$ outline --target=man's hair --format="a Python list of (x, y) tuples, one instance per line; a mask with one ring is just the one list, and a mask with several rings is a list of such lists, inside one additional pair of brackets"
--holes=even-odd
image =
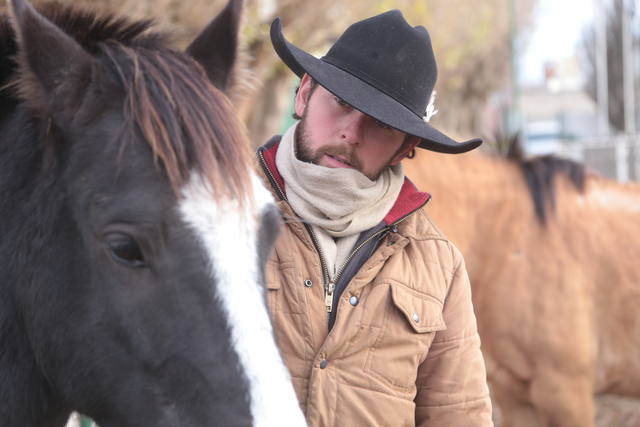
[[(309, 98), (311, 97), (319, 85), (312, 77), (310, 80), (311, 90), (310, 88)], [(292, 117), (296, 120), (301, 120), (302, 118), (296, 113), (294, 108), (294, 111)], [(297, 95), (300, 88), (300, 86), (298, 86), (295, 91), (295, 92), (294, 99), (296, 94)], [(294, 101), (295, 103), (295, 98)]]

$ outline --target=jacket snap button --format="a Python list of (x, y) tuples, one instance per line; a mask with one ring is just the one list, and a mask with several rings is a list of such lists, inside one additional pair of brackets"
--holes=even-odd
[(349, 301), (352, 306), (356, 306), (358, 304), (359, 300), (357, 296), (351, 296), (349, 300)]
[(320, 365), (319, 365), (321, 369), (325, 369), (327, 367), (328, 363), (329, 362), (325, 359), (323, 359), (320, 363)]
[(308, 288), (312, 287), (313, 284), (311, 280), (307, 279), (308, 280), (304, 280), (304, 286)]
[(412, 316), (413, 320), (417, 323), (420, 321), (420, 317), (419, 316), (415, 311)]

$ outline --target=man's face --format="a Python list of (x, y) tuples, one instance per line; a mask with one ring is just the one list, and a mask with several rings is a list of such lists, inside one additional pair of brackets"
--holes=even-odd
[(299, 160), (331, 168), (354, 168), (375, 181), (386, 167), (398, 164), (415, 146), (420, 141), (414, 137), (407, 138), (406, 134), (390, 127), (353, 108), (320, 86), (312, 90), (312, 81), (306, 74), (302, 79), (296, 99), (295, 111), (303, 119), (298, 126), (296, 134), (296, 151)]

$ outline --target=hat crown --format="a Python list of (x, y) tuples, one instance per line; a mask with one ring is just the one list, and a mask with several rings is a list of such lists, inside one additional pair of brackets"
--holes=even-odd
[(420, 117), (424, 116), (430, 96), (437, 80), (437, 67), (429, 35), (424, 27), (410, 27), (399, 10), (393, 10), (355, 23), (349, 27), (322, 59), (323, 60), (350, 73), (396, 100)]

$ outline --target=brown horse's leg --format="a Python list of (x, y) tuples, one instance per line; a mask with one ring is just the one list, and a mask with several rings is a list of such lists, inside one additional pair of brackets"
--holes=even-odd
[(540, 426), (545, 427), (594, 427), (594, 421), (592, 385), (589, 376), (573, 376), (548, 374), (533, 381), (531, 387), (531, 398), (541, 420)]
[(509, 370), (495, 364), (491, 358), (487, 358), (488, 366), (491, 367), (490, 384), (490, 388), (494, 410), (494, 420), (496, 427), (538, 427), (538, 420), (534, 408), (528, 400), (528, 390), (525, 382), (518, 378)]
[(520, 399), (514, 391), (498, 386), (493, 386), (491, 390), (493, 403), (497, 407), (494, 411), (494, 419), (496, 427), (539, 427), (539, 421), (534, 408), (529, 401)]

